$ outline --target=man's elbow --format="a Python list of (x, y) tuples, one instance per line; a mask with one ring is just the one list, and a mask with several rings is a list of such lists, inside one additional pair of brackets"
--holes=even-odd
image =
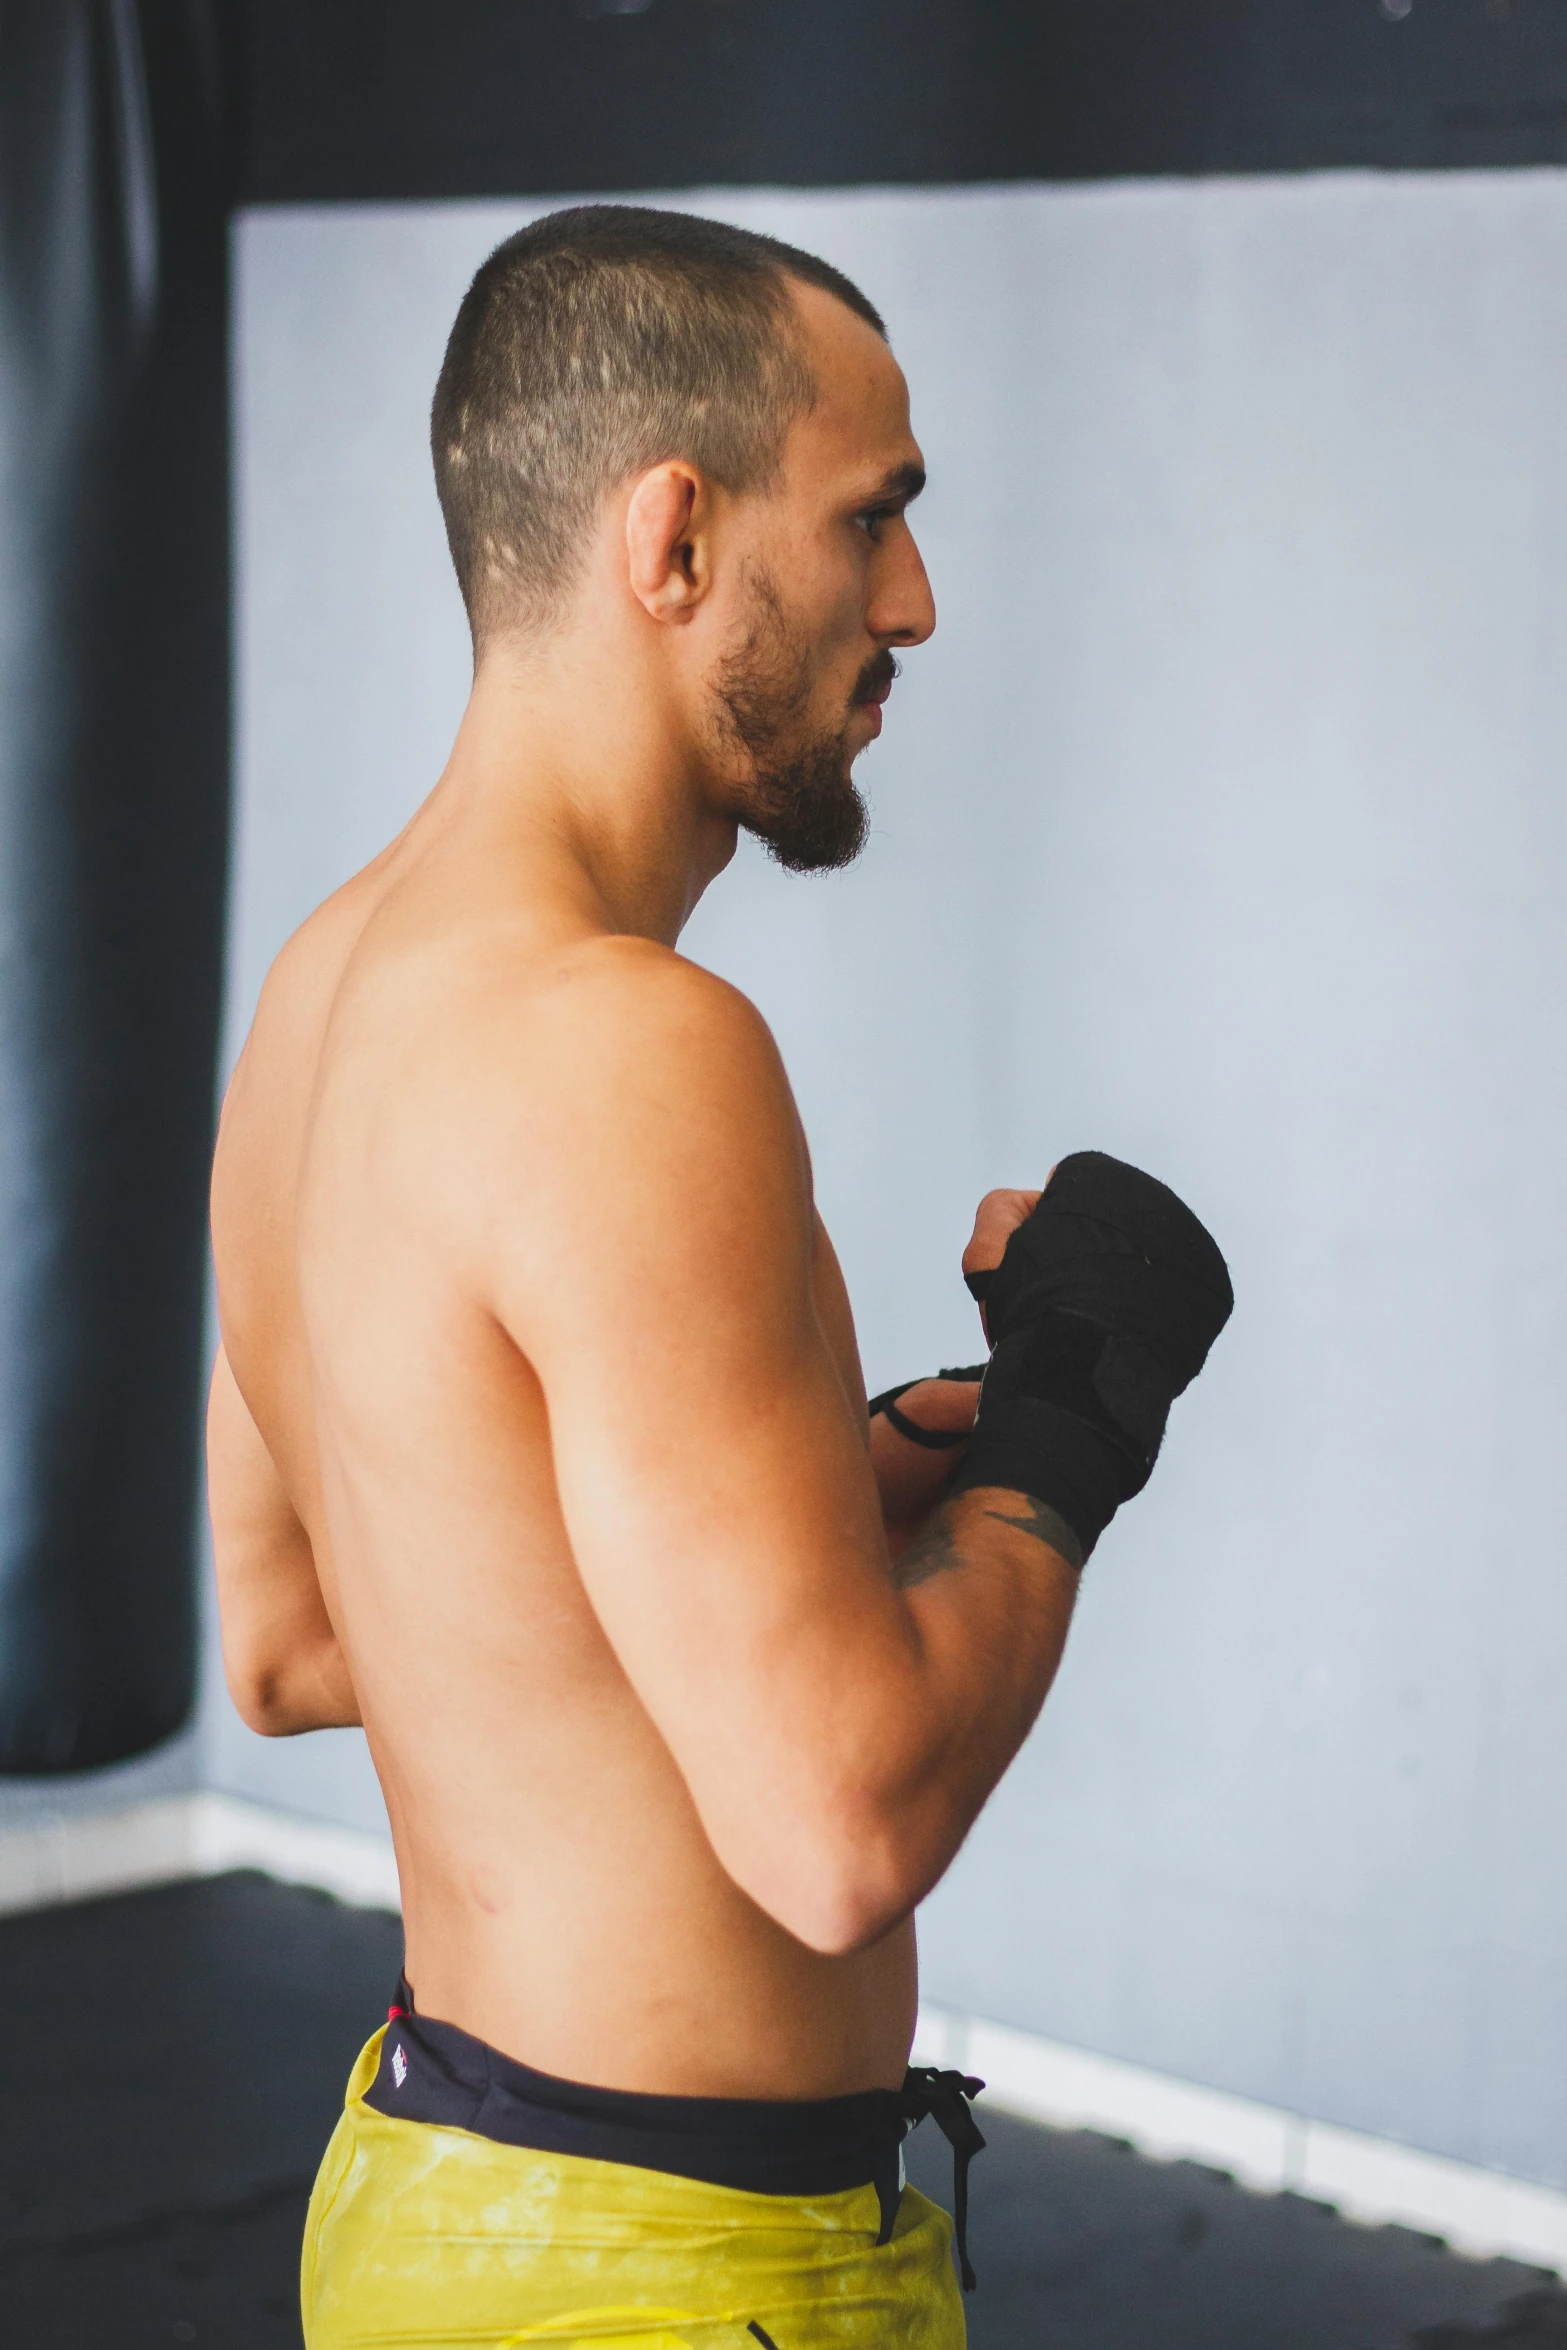
[(291, 1648), (285, 1651), (267, 1645), (228, 1641), (224, 1647), (225, 1676), (230, 1696), (243, 1723), (256, 1734), (270, 1738), (295, 1736), (314, 1729), (357, 1725), (359, 1717), (335, 1641), (326, 1650)]
[(292, 1735), (299, 1727), (295, 1709), (289, 1702), (287, 1673), (275, 1663), (253, 1656), (238, 1658), (225, 1654), (225, 1677), (231, 1700), (246, 1727), (263, 1738)]
[(891, 1821), (868, 1821), (790, 1839), (747, 1889), (787, 1932), (810, 1949), (828, 1957), (847, 1958), (873, 1946), (909, 1916), (938, 1873), (930, 1869), (907, 1832)]

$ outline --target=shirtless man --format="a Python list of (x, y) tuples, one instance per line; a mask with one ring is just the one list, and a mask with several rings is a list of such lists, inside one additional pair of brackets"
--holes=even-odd
[[(357, 2344), (911, 2345), (946, 2350), (964, 2339), (945, 2214), (900, 2183), (897, 2141), (922, 2108), (963, 2135), (953, 2084), (904, 2074), (917, 2008), (913, 1907), (938, 1879), (1035, 1718), (1063, 1650), (1080, 1563), (1109, 1512), (1146, 1477), (1168, 1405), (1221, 1320), (1205, 1234), (1160, 1185), (1091, 1156), (1067, 1162), (1049, 1191), (991, 1194), (964, 1262), (987, 1301), (997, 1351), (971, 1443), (978, 1375), (914, 1384), (869, 1422), (845, 1285), (813, 1205), (806, 1144), (770, 1032), (743, 996), (676, 953), (680, 928), (747, 828), (796, 870), (846, 863), (865, 832), (850, 763), (878, 732), (899, 649), (928, 638), (935, 611), (905, 510), (924, 480), (902, 378), (871, 305), (833, 270), (784, 246), (681, 216), (602, 206), (554, 216), (512, 238), (481, 270), (454, 327), (432, 420), (438, 481), (477, 650), (473, 691), (446, 773), (403, 834), (308, 921), (274, 964), (225, 1104), (212, 1197), (222, 1337), (210, 1405), (211, 1496), (229, 1685), (245, 1721), (269, 1736), (362, 1722), (386, 1798), (403, 1890), (408, 1968), (391, 2023), (361, 2058), (313, 2200), (303, 2279), (310, 2350)], [(1069, 1323), (1121, 1355), (1120, 1402), (1078, 1394)]]

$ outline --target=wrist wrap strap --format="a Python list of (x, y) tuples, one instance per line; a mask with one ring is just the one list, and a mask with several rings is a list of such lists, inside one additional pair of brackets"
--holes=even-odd
[[(900, 1435), (926, 1449), (945, 1450), (961, 1446), (970, 1440), (970, 1430), (945, 1431), (924, 1428), (897, 1409), (897, 1400), (911, 1388), (924, 1383), (925, 1375), (905, 1381), (872, 1399), (868, 1405), (868, 1417), (885, 1416)], [(979, 1364), (970, 1367), (943, 1369), (933, 1376), (942, 1381), (973, 1383), (984, 1379), (987, 1365)]]
[(1062, 1161), (1034, 1212), (1012, 1235), (999, 1267), (967, 1278), (984, 1302), (993, 1349), (970, 1445), (953, 1490), (993, 1484), (1026, 1493), (1066, 1522), (1084, 1562), (1117, 1507), (1145, 1486), (1160, 1448), (1170, 1403), (1194, 1378), (1233, 1306), (1225, 1262), (1210, 1235), (1173, 1192), (1138, 1170), (1098, 1153), (1080, 1153)]

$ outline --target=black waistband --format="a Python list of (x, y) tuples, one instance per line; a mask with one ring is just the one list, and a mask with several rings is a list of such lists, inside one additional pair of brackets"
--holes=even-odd
[(955, 2147), (955, 2220), (965, 2287), (973, 2283), (966, 2247), (966, 2176), (968, 2157), (984, 2144), (965, 2101), (984, 2085), (953, 2072), (911, 2067), (901, 2090), (874, 2090), (826, 2100), (797, 2102), (653, 2095), (572, 2082), (534, 2070), (448, 2023), (417, 2015), (405, 1980), (399, 1983), (377, 2070), (363, 2101), (383, 2115), (467, 2130), (500, 2143), (645, 2168), (753, 2192), (819, 2196), (872, 2183), (881, 2205), (880, 2243), (890, 2240), (901, 2191), (901, 2140), (928, 2113)]

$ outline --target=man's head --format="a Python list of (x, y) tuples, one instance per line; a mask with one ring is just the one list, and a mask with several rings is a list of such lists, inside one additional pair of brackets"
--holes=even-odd
[(933, 624), (928, 589), (901, 512), (924, 478), (908, 426), (905, 390), (876, 310), (831, 266), (769, 238), (678, 213), (599, 205), (551, 215), (504, 243), (479, 272), (457, 316), (434, 400), (431, 441), (447, 533), (480, 659), (496, 644), (529, 645), (582, 618), (584, 600), (612, 588), (621, 608), (658, 627), (721, 803), (785, 862), (802, 868), (846, 863), (862, 842), (865, 818), (849, 765), (874, 734), (894, 669), (891, 646), (921, 641)]

